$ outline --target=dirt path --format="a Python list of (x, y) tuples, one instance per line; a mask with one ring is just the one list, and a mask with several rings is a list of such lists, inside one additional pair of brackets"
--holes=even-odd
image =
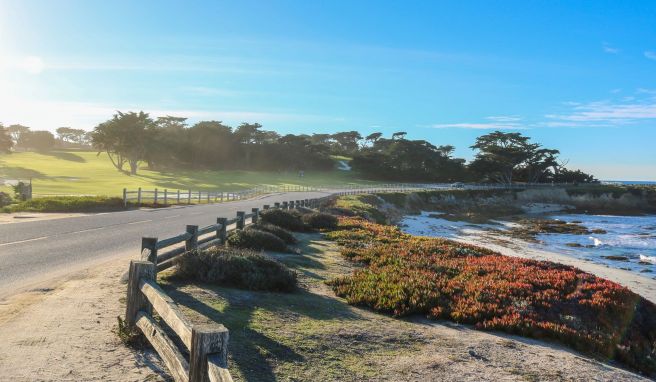
[(121, 300), (125, 294), (125, 285), (118, 281), (126, 268), (126, 260), (122, 259), (81, 273), (60, 282), (51, 288), (43, 288), (15, 296), (0, 306), (0, 381), (156, 381), (165, 380), (164, 373), (157, 357), (149, 352), (135, 352), (123, 346), (113, 332), (119, 314), (124, 314)]

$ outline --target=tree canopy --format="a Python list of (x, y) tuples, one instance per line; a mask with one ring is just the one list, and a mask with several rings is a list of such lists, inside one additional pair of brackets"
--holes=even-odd
[(10, 153), (14, 143), (12, 139), (8, 130), (0, 123), (0, 153)]
[(274, 171), (327, 170), (336, 167), (332, 156), (351, 156), (351, 168), (366, 178), (393, 181), (436, 182), (469, 181), (510, 183), (517, 182), (537, 183), (542, 182), (598, 182), (594, 177), (579, 170), (568, 169), (558, 158), (558, 149), (546, 148), (521, 133), (495, 131), (478, 137), (471, 147), (477, 153), (470, 163), (461, 158), (454, 157), (455, 148), (449, 144), (439, 145), (423, 140), (407, 139), (407, 132), (399, 130), (386, 139), (380, 131), (363, 136), (356, 130), (332, 133), (296, 134), (281, 135), (275, 131), (267, 130), (258, 122), (244, 122), (234, 128), (219, 121), (199, 121), (191, 126), (185, 117), (165, 116), (154, 119), (144, 112), (118, 112), (108, 120), (96, 126), (92, 132), (66, 127), (57, 128), (57, 141), (49, 131), (32, 131), (29, 127), (17, 124), (4, 128), (0, 134), (0, 151), (7, 152), (13, 147), (41, 150), (92, 143), (99, 154), (106, 153), (114, 166), (120, 171), (136, 175), (140, 163), (146, 163), (150, 169), (185, 168), (221, 170), (263, 170)]

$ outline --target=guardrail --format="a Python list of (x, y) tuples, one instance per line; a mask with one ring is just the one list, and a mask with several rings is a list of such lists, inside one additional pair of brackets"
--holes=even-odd
[[(161, 357), (176, 382), (231, 382), (232, 378), (227, 368), (227, 348), (229, 332), (222, 324), (216, 324), (199, 326), (191, 324), (180, 311), (174, 301), (157, 285), (156, 278), (158, 272), (172, 267), (176, 257), (194, 249), (224, 244), (228, 232), (243, 228), (258, 221), (260, 209), (253, 207), (250, 214), (240, 210), (233, 219), (219, 217), (216, 224), (200, 228), (196, 225), (187, 225), (185, 232), (163, 240), (151, 237), (142, 238), (141, 260), (132, 260), (129, 267), (125, 322), (128, 328), (132, 330), (139, 329)], [(277, 203), (272, 207), (264, 204), (263, 209), (275, 208), (292, 209), (298, 207), (317, 207), (320, 199), (305, 199)], [(153, 318), (153, 309), (177, 336), (189, 352), (189, 361), (185, 357), (168, 335)], [(159, 250), (172, 248), (163, 253)]]

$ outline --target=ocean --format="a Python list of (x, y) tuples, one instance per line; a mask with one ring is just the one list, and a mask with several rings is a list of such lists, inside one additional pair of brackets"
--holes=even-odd
[[(583, 235), (565, 234), (540, 234), (535, 238), (540, 242), (528, 244), (539, 249), (606, 265), (610, 267), (628, 270), (650, 278), (656, 276), (656, 215), (640, 216), (621, 216), (599, 215), (569, 214), (555, 214), (544, 217), (571, 222), (576, 221), (590, 230), (603, 230), (607, 233)], [(489, 228), (503, 230), (510, 222), (498, 221), (493, 224), (472, 224), (465, 222), (447, 220), (430, 216), (429, 212), (420, 215), (408, 216), (401, 222), (402, 229), (409, 234), (450, 238), (467, 235), (470, 231), (476, 232)]]

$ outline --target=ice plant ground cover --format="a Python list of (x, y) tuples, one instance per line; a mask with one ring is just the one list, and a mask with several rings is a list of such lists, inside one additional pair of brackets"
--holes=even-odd
[(444, 319), (474, 325), (477, 329), (496, 330), (530, 337), (555, 340), (566, 344), (577, 350), (618, 361), (627, 366), (647, 374), (656, 375), (656, 306), (623, 286), (582, 271), (576, 268), (550, 262), (508, 257), (489, 250), (444, 239), (413, 236), (404, 233), (394, 226), (377, 224), (359, 217), (340, 217), (337, 230), (327, 233), (328, 237), (340, 244), (342, 256), (365, 265), (353, 274), (328, 281), (336, 293), (351, 304), (365, 306), (397, 316), (420, 314), (436, 319)]

